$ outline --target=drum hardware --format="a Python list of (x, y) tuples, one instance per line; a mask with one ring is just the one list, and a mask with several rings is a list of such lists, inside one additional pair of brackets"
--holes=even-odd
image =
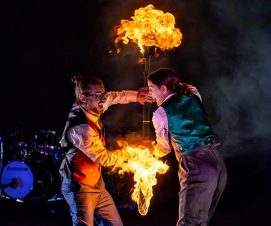
[(29, 156), (30, 151), (28, 147), (28, 144), (24, 142), (18, 142), (17, 148), (18, 152), (17, 150), (18, 154), (16, 155), (18, 155), (17, 160), (19, 159), (23, 159), (22, 160), (26, 158), (27, 158), (28, 154)]
[(35, 134), (34, 139), (30, 139), (28, 143), (21, 139), (12, 132), (5, 136), (0, 136), (0, 199), (9, 199), (18, 202), (34, 202), (38, 201), (47, 202), (51, 202), (63, 200), (60, 190), (60, 176), (58, 170), (60, 166), (61, 160), (64, 157), (58, 145), (57, 133), (54, 131), (43, 130)]
[[(2, 172), (3, 158), (3, 138), (4, 137), (0, 136), (0, 176)], [(2, 196), (2, 189), (0, 185), (0, 196)]]
[(13, 199), (8, 196), (4, 194), (1, 194), (0, 197), (0, 199), (11, 200), (19, 203), (23, 203), (24, 201), (20, 199)]
[[(25, 157), (26, 158), (30, 151), (29, 146), (26, 142), (24, 142), (22, 138), (18, 138), (15, 133), (11, 132), (9, 132), (6, 136), (2, 136), (0, 137), (1, 149), (0, 159), (2, 162), (2, 166), (6, 165), (7, 163), (15, 160), (19, 161), (23, 161)], [(0, 172), (2, 169), (1, 167)]]
[(3, 152), (4, 154), (3, 149), (3, 138), (4, 137), (0, 136), (0, 174), (2, 171), (3, 157)]
[(59, 194), (60, 188), (60, 177), (58, 171), (58, 167), (50, 158), (44, 159), (36, 159), (31, 156), (31, 158), (24, 161), (14, 161), (10, 162), (5, 166), (1, 176), (1, 187), (3, 195), (8, 197), (14, 200), (28, 201), (32, 202), (43, 201), (47, 202), (58, 201), (62, 199)]
[(5, 184), (2, 185), (2, 186), (4, 189), (10, 187), (16, 189), (18, 187), (22, 187), (22, 182), (21, 178), (12, 178), (10, 182), (11, 183)]
[(64, 200), (64, 198), (60, 193), (53, 196), (53, 197), (47, 200), (47, 202), (53, 202), (60, 201)]
[(35, 147), (39, 147), (42, 148), (46, 147), (49, 148), (53, 148), (57, 146), (58, 144), (58, 140), (59, 140), (58, 136), (56, 132), (51, 130), (42, 130), (40, 131), (35, 133), (34, 138), (32, 141), (32, 145)]
[(31, 141), (31, 148), (32, 148), (31, 152), (39, 152), (40, 154), (52, 157), (54, 160), (58, 160), (62, 159), (62, 157), (60, 151), (59, 143), (58, 142), (60, 138), (59, 138), (57, 133), (55, 131), (49, 130), (42, 130), (40, 131), (35, 133), (34, 137)]

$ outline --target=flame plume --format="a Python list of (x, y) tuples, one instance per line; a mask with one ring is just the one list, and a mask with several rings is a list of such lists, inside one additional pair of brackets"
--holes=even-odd
[[(115, 31), (117, 36), (114, 43), (118, 44), (121, 40), (124, 44), (128, 44), (130, 41), (136, 43), (139, 47), (142, 54), (144, 54), (144, 46), (151, 47), (149, 46), (154, 46), (159, 48), (163, 51), (172, 49), (179, 46), (181, 43), (182, 38), (182, 34), (178, 28), (175, 28), (175, 19), (173, 15), (169, 13), (164, 13), (163, 11), (155, 9), (153, 5), (149, 4), (144, 8), (140, 8), (135, 10), (134, 15), (131, 20), (121, 20), (120, 25), (115, 27)], [(120, 52), (120, 49), (117, 50)]]
[(138, 206), (138, 210), (141, 215), (145, 215), (147, 214), (151, 199), (153, 195), (152, 187), (157, 184), (156, 173), (163, 174), (168, 170), (169, 166), (161, 161), (155, 158), (150, 152), (148, 148), (143, 146), (144, 145), (138, 146), (129, 146), (127, 142), (123, 141), (118, 141), (118, 145), (125, 146), (122, 150), (127, 153), (130, 157), (128, 159), (123, 159), (118, 162), (113, 168), (119, 168), (118, 174), (123, 174), (126, 172), (130, 172), (134, 174), (134, 179), (135, 183), (133, 192), (131, 196), (132, 200), (136, 202)]

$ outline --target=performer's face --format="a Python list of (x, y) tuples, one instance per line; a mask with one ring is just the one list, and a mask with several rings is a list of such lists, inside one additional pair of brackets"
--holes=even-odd
[(149, 92), (149, 96), (151, 96), (156, 102), (159, 107), (163, 102), (167, 95), (165, 91), (168, 91), (166, 90), (165, 90), (165, 86), (158, 87), (158, 86), (154, 84), (149, 80), (148, 81)]
[(86, 102), (82, 105), (89, 111), (91, 111), (99, 115), (102, 113), (103, 113), (103, 103), (105, 102), (106, 98), (106, 94), (104, 86), (101, 84), (97, 84), (99, 85), (89, 85), (88, 88), (89, 88), (87, 91), (89, 95), (86, 95)]

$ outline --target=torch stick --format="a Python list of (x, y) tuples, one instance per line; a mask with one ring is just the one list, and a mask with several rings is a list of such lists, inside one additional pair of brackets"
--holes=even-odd
[[(146, 101), (143, 105), (143, 137), (149, 138), (149, 134), (150, 116), (150, 103), (146, 103)], [(147, 77), (150, 71), (150, 58), (152, 57), (148, 56), (150, 57), (145, 58), (145, 62), (144, 79), (144, 86), (147, 86)]]
[[(145, 66), (144, 73), (144, 86), (147, 86), (147, 77), (150, 72), (151, 64), (151, 56), (154, 55), (155, 51), (155, 47), (153, 46), (149, 47), (145, 46), (143, 47), (144, 51), (144, 62)], [(144, 103), (143, 106), (143, 137), (148, 138), (149, 138), (150, 117), (150, 103)]]

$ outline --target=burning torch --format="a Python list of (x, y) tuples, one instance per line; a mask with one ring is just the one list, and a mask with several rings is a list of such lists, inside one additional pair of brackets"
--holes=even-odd
[[(153, 5), (150, 4), (145, 7), (135, 10), (134, 15), (130, 18), (133, 20), (121, 20), (120, 25), (115, 27), (117, 38), (114, 40), (117, 45), (121, 40), (124, 44), (128, 44), (130, 42), (136, 43), (139, 47), (142, 54), (144, 58), (145, 69), (144, 70), (144, 86), (147, 86), (147, 77), (150, 71), (151, 63), (151, 57), (155, 55), (158, 56), (157, 51), (158, 49), (162, 51), (169, 50), (178, 47), (181, 43), (182, 38), (182, 34), (178, 28), (175, 28), (175, 19), (173, 15), (169, 13), (165, 13), (161, 10), (155, 9)], [(150, 103), (144, 103), (143, 108), (143, 137), (149, 137), (150, 113)], [(118, 53), (120, 50), (118, 47)]]

